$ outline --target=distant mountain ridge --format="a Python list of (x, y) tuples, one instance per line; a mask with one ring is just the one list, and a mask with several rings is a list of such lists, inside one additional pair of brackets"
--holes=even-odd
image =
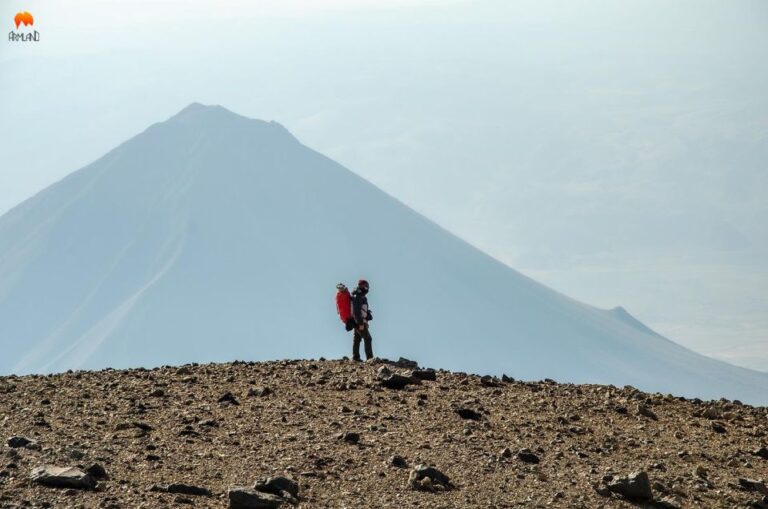
[(281, 124), (245, 118), (218, 106), (192, 104), (170, 119), (155, 125), (0, 217), (0, 335), (3, 339), (0, 373), (48, 372), (76, 368), (121, 367), (246, 359), (335, 356), (348, 355), (351, 341), (338, 321), (333, 306), (334, 283), (364, 276), (371, 281), (374, 351), (386, 357), (407, 356), (456, 370), (512, 375), (523, 379), (554, 378), (562, 381), (630, 384), (642, 389), (709, 398), (727, 397), (760, 404), (768, 403), (768, 375), (700, 356), (656, 334), (624, 311), (595, 309), (547, 288), (472, 247), (340, 165), (302, 145)]

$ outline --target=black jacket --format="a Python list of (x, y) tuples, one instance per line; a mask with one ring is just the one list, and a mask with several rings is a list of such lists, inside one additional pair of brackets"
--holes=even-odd
[(360, 325), (367, 323), (370, 318), (370, 311), (368, 307), (368, 303), (366, 295), (358, 289), (355, 289), (352, 294), (352, 308), (353, 316), (357, 324)]

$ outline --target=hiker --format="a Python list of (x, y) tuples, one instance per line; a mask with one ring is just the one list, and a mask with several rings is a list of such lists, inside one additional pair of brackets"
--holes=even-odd
[(368, 322), (372, 320), (372, 315), (369, 309), (366, 295), (369, 290), (369, 284), (366, 280), (362, 279), (358, 281), (357, 287), (352, 293), (352, 313), (355, 325), (353, 340), (353, 360), (357, 361), (361, 361), (359, 350), (361, 339), (364, 340), (366, 359), (369, 360), (373, 358), (372, 343), (372, 338), (368, 329)]

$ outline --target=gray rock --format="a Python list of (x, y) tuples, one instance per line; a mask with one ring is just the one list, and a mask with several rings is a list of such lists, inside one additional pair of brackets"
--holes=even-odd
[(519, 459), (525, 463), (536, 464), (540, 463), (540, 458), (534, 453), (528, 449), (521, 449), (517, 454), (518, 459)]
[(240, 404), (236, 397), (230, 392), (228, 392), (224, 394), (218, 399), (218, 403), (227, 403), (233, 405), (238, 405)]
[(393, 389), (401, 389), (410, 384), (417, 384), (421, 381), (411, 376), (407, 376), (396, 373), (392, 373), (390, 369), (385, 366), (381, 366), (377, 371), (377, 379), (382, 386)]
[(265, 397), (270, 395), (274, 392), (268, 387), (250, 387), (246, 396), (251, 397)]
[(628, 499), (635, 500), (652, 500), (653, 496), (651, 487), (648, 476), (646, 472), (639, 471), (633, 473), (626, 477), (621, 477), (616, 479), (607, 486), (608, 490), (623, 496)]
[(341, 439), (346, 442), (350, 443), (355, 444), (359, 443), (360, 437), (361, 436), (357, 433), (353, 432), (346, 432), (341, 435)]
[(739, 486), (748, 491), (752, 491), (760, 493), (768, 496), (768, 489), (765, 484), (761, 481), (744, 478), (739, 478), (738, 480)]
[(455, 410), (455, 411), (462, 419), (475, 420), (481, 420), (481, 414), (469, 408), (462, 407)]
[(228, 491), (229, 509), (273, 509), (278, 508), (286, 501), (279, 496), (273, 494), (261, 492), (256, 490), (245, 487), (234, 487)]
[(33, 469), (30, 476), (30, 481), (40, 484), (51, 487), (82, 489), (92, 489), (96, 487), (96, 480), (90, 475), (74, 467), (60, 467), (44, 465)]
[(401, 456), (397, 455), (392, 455), (389, 459), (388, 463), (392, 466), (396, 467), (397, 468), (407, 468), (407, 463), (405, 459)]
[(179, 483), (175, 483), (169, 485), (166, 490), (169, 493), (200, 496), (210, 496), (212, 495), (209, 489), (201, 487)]
[(419, 380), (426, 381), (436, 381), (436, 374), (435, 370), (431, 369), (419, 369), (411, 371), (411, 377)]
[(643, 404), (637, 404), (637, 414), (654, 420), (658, 420), (657, 414), (647, 406)]
[(82, 451), (78, 449), (73, 449), (69, 451), (69, 457), (74, 460), (78, 461), (84, 458), (86, 454)]
[(401, 356), (395, 364), (399, 367), (404, 368), (409, 368), (414, 369), (418, 368), (418, 363), (415, 361), (410, 360), (402, 357)]
[(438, 470), (434, 467), (421, 464), (414, 467), (409, 476), (408, 484), (411, 489), (426, 491), (436, 491), (436, 489), (449, 489), (453, 487), (448, 476)]
[(39, 444), (35, 440), (22, 436), (13, 436), (8, 438), (7, 445), (11, 448), (26, 448), (32, 450), (40, 450), (41, 448)]
[(712, 422), (711, 425), (712, 430), (716, 432), (716, 433), (720, 433), (723, 434), (727, 432), (727, 430), (725, 426), (721, 423), (717, 422)]
[(679, 497), (672, 495), (660, 499), (656, 503), (657, 506), (666, 509), (682, 509), (683, 503)]
[(103, 479), (108, 479), (109, 477), (104, 467), (97, 463), (95, 463), (86, 469), (86, 473), (92, 476), (93, 478), (98, 480)]
[(284, 493), (288, 493), (293, 497), (298, 498), (299, 492), (299, 485), (295, 480), (280, 476), (257, 480), (254, 485), (254, 489), (261, 492), (274, 494), (282, 497)]

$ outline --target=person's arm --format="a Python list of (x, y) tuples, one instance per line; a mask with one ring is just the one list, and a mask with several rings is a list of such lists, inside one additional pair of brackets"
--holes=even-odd
[(353, 314), (356, 324), (360, 325), (364, 325), (364, 318), (362, 315), (362, 311), (363, 297), (359, 294), (353, 296), (353, 300), (352, 305)]

